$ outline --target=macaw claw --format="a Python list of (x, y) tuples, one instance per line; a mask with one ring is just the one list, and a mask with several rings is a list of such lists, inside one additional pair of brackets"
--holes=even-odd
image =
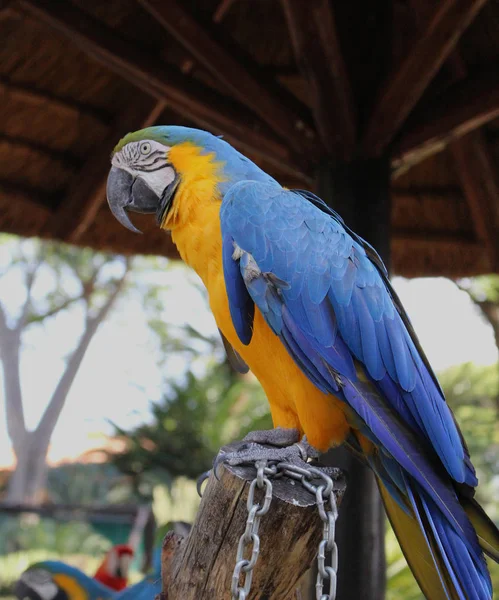
[(253, 464), (257, 461), (266, 460), (270, 462), (283, 462), (300, 463), (307, 462), (308, 458), (317, 458), (320, 454), (307, 442), (305, 435), (301, 440), (299, 430), (293, 429), (275, 428), (277, 429), (251, 432), (241, 441), (232, 443), (222, 447), (214, 461), (213, 471), (218, 480), (218, 470), (220, 465), (225, 463), (234, 466)]

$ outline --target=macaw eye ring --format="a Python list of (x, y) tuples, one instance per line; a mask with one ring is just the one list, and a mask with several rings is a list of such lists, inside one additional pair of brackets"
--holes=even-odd
[(151, 151), (151, 145), (149, 142), (145, 142), (140, 145), (140, 150), (141, 154), (146, 155), (148, 155)]

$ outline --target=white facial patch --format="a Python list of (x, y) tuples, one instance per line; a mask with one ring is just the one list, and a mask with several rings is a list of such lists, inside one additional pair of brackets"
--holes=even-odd
[(113, 548), (109, 553), (107, 558), (107, 562), (106, 564), (107, 570), (111, 575), (115, 575), (117, 571), (119, 560), (119, 558), (115, 549)]
[(129, 570), (132, 559), (132, 557), (130, 554), (126, 553), (121, 555), (119, 560), (121, 569), (122, 576), (126, 578), (128, 577)]
[(139, 175), (156, 194), (159, 197), (161, 197), (165, 188), (173, 182), (175, 178), (175, 172), (172, 166), (168, 166), (164, 169), (152, 172), (144, 172)]
[(135, 177), (139, 177), (145, 181), (150, 189), (154, 191), (158, 197), (161, 197), (165, 188), (173, 182), (175, 178), (175, 172), (172, 166), (168, 164), (168, 155), (170, 147), (153, 140), (142, 140), (135, 142), (131, 142), (127, 144), (118, 152), (112, 157), (112, 165), (128, 172)]
[(50, 573), (43, 569), (38, 569), (34, 568), (27, 571), (22, 574), (21, 579), (26, 585), (32, 589), (44, 600), (51, 600), (57, 596), (59, 589), (52, 579)]

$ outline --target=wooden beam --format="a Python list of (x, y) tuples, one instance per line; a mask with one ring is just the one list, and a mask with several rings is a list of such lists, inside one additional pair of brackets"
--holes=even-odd
[(394, 69), (381, 91), (374, 108), (363, 141), (363, 153), (368, 156), (380, 156), (393, 139), (421, 97), (426, 88), (457, 43), (462, 34), (487, 0), (441, 0), (421, 31), (405, 59)]
[(178, 70), (160, 59), (156, 54), (141, 50), (137, 45), (122, 38), (111, 28), (64, 0), (20, 0), (20, 5), (40, 20), (69, 38), (94, 58), (141, 90), (167, 103), (174, 111), (201, 126), (218, 134), (223, 134), (238, 147), (290, 171), (304, 167), (303, 162), (295, 160), (290, 149), (270, 132), (248, 111), (233, 100), (219, 94), (209, 87), (184, 75)]
[(299, 152), (303, 146), (303, 120), (295, 110), (276, 96), (251, 73), (256, 73), (256, 68), (251, 69), (251, 65), (243, 64), (221, 45), (214, 32), (208, 31), (208, 25), (202, 25), (180, 4), (174, 0), (170, 0), (166, 3), (162, 0), (139, 0), (139, 2), (163, 28), (183, 46), (197, 62), (213, 74), (228, 93), (256, 114), (265, 122), (293, 148)]
[(74, 169), (79, 165), (80, 161), (73, 155), (67, 151), (63, 150), (57, 150), (32, 140), (17, 136), (18, 137), (11, 136), (0, 132), (0, 144), (3, 143), (11, 147), (25, 149), (37, 154), (43, 158), (47, 158), (51, 160), (59, 163), (65, 167), (70, 169)]
[(0, 503), (0, 514), (6, 514), (17, 515), (25, 513), (34, 513), (39, 515), (50, 517), (59, 521), (75, 521), (112, 522), (118, 523), (133, 524), (140, 506), (134, 505), (106, 505), (64, 504), (47, 504), (37, 505), (24, 503), (16, 504)]
[(436, 186), (410, 185), (409, 187), (405, 187), (393, 185), (393, 177), (392, 179), (391, 193), (393, 198), (402, 197), (410, 197), (417, 199), (423, 196), (428, 197), (433, 197), (439, 199), (449, 199), (460, 200), (462, 196), (461, 188), (457, 185), (453, 186)]
[[(469, 135), (462, 137), (454, 135), (456, 139), (450, 146), (450, 152), (453, 156), (457, 175), (469, 208), (476, 234), (485, 246), (491, 271), (495, 271), (498, 266), (498, 257), (499, 245), (496, 240), (499, 212), (491, 207), (499, 201), (499, 180), (497, 176), (497, 169), (483, 134), (473, 130), (483, 124), (483, 119), (477, 119), (475, 110), (473, 112), (474, 118), (465, 120), (454, 129), (462, 136), (468, 131)], [(465, 112), (473, 98), (479, 98), (484, 94), (489, 97), (490, 76), (480, 83), (475, 81), (473, 86), (465, 91), (465, 96), (457, 95)], [(467, 75), (467, 66), (456, 48), (448, 57), (447, 67), (457, 80), (464, 80)], [(430, 0), (411, 0), (414, 15), (420, 25), (431, 4)], [(499, 88), (499, 78), (492, 76), (494, 88)], [(445, 110), (441, 115), (441, 120), (445, 121), (447, 117)], [(446, 94), (455, 92), (455, 84)], [(499, 107), (499, 94), (495, 99)], [(463, 122), (469, 126), (464, 128)]]
[(445, 230), (425, 230), (421, 231), (405, 228), (394, 228), (392, 235), (392, 241), (399, 242), (436, 245), (448, 245), (478, 248), (479, 244), (478, 241), (468, 234), (462, 233), (457, 233)]
[(485, 140), (483, 134), (479, 132), (473, 132), (451, 144), (449, 148), (453, 156), (456, 167), (456, 172), (468, 202), (469, 207), (475, 230), (486, 249), (489, 260), (491, 272), (496, 272), (499, 266), (499, 249), (497, 229), (498, 211), (493, 209), (493, 205), (499, 205), (499, 181), (497, 173), (497, 166), (493, 162)]
[(152, 125), (164, 109), (164, 103), (155, 101), (147, 96), (139, 99), (130, 98), (127, 108), (117, 118), (106, 138), (95, 147), (90, 153), (90, 157), (79, 173), (75, 176), (72, 184), (59, 208), (52, 218), (47, 223), (45, 232), (58, 239), (73, 243), (77, 242), (92, 223), (106, 196), (105, 192), (107, 176), (110, 168), (110, 155), (115, 145), (126, 132), (131, 131)]
[(14, 82), (3, 76), (0, 76), (0, 93), (14, 98), (19, 101), (39, 107), (42, 104), (47, 104), (62, 111), (77, 115), (86, 115), (103, 124), (108, 124), (110, 120), (110, 116), (102, 110), (89, 106), (72, 99), (67, 98), (63, 98), (49, 92), (35, 88), (31, 86)]
[(348, 161), (352, 157), (356, 141), (356, 117), (350, 84), (337, 35), (332, 5), (328, 0), (317, 0), (307, 3), (302, 0), (281, 0), (298, 66), (309, 85), (313, 103), (314, 120), (322, 142), (329, 155)]
[(481, 127), (499, 116), (499, 73), (497, 68), (489, 71), (472, 75), (461, 81), (456, 83), (438, 97), (433, 104), (420, 111), (415, 112), (393, 147), (393, 159), (392, 164), (393, 168), (409, 167), (440, 151), (456, 139)]
[(224, 18), (231, 8), (235, 2), (235, 0), (220, 0), (220, 1), (213, 15), (212, 20), (216, 23), (220, 23)]
[(0, 2), (0, 22), (9, 19), (21, 19), (22, 16), (19, 10), (18, 11), (14, 5), (13, 7), (13, 2), (8, 1), (4, 2)]
[[(17, 183), (2, 179), (0, 179), (0, 197), (12, 197), (16, 198), (16, 203), (21, 202), (27, 206), (31, 210), (35, 207), (38, 213), (42, 212), (47, 214), (51, 214), (52, 195), (43, 190), (38, 189), (26, 184)], [(0, 220), (0, 227), (1, 225), (1, 218)]]

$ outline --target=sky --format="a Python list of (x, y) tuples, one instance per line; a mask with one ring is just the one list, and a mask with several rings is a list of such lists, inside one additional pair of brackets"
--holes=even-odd
[[(183, 366), (182, 359), (169, 360), (167, 372), (161, 372), (158, 367), (159, 352), (154, 336), (148, 326), (140, 302), (134, 297), (122, 300), (95, 336), (74, 382), (53, 437), (49, 457), (52, 462), (65, 457), (75, 457), (87, 449), (101, 445), (105, 439), (103, 435), (111, 432), (110, 420), (126, 428), (148, 419), (150, 402), (160, 398), (163, 379), (177, 376)], [(497, 362), (497, 352), (490, 327), (485, 323), (465, 293), (458, 290), (452, 282), (443, 278), (406, 280), (395, 277), (394, 286), (402, 301), (431, 363), (437, 372), (453, 365), (469, 361), (482, 365)], [(79, 315), (73, 311), (72, 315), (61, 315), (44, 327), (39, 327), (27, 337), (22, 356), (22, 388), (28, 426), (35, 427), (62, 370), (65, 355), (71, 349), (81, 326)], [(196, 280), (183, 267), (156, 274), (156, 281), (165, 287), (163, 316), (179, 325), (189, 323), (206, 334), (216, 333), (216, 326), (202, 296), (192, 282)], [(3, 390), (0, 386), (0, 467), (11, 464), (12, 456), (5, 423)]]

